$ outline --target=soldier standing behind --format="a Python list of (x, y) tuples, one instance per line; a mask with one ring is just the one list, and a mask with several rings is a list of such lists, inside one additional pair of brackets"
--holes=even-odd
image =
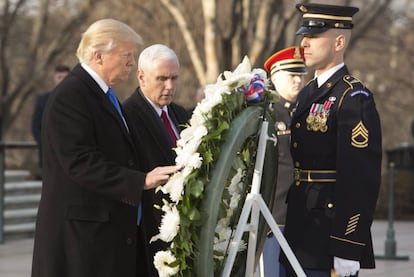
[[(276, 222), (283, 232), (286, 214), (286, 197), (289, 187), (293, 181), (293, 163), (290, 151), (290, 129), (291, 117), (295, 107), (298, 94), (304, 85), (305, 77), (307, 73), (304, 62), (303, 48), (297, 47), (290, 47), (279, 51), (274, 54), (265, 61), (264, 67), (270, 74), (270, 78), (275, 90), (275, 95), (278, 99), (273, 104), (273, 109), (276, 116), (276, 126), (278, 142), (278, 174), (276, 187), (272, 209), (272, 214)], [(274, 235), (271, 231), (266, 239), (263, 251), (263, 267), (261, 270), (261, 276), (284, 276), (284, 272), (279, 272), (280, 264), (277, 262), (279, 257), (280, 247)]]
[[(38, 170), (36, 174), (36, 179), (42, 179), (42, 154), (41, 135), (42, 119), (43, 113), (46, 103), (49, 98), (51, 91), (49, 91), (37, 96), (36, 100), (33, 114), (32, 119), (32, 133), (38, 145)], [(54, 82), (54, 86), (56, 86), (69, 74), (70, 70), (69, 66), (63, 65), (56, 65), (53, 77)]]
[[(304, 3), (296, 6), (303, 14), (303, 22), (296, 34), (304, 35), (300, 45), (304, 48), (305, 62), (308, 69), (315, 69), (315, 80), (306, 85), (299, 94), (297, 107), (292, 119), (291, 151), (295, 168), (295, 181), (289, 190), (287, 201), (288, 205), (285, 232), (286, 239), (308, 276), (330, 276), (333, 268), (338, 276), (357, 276), (360, 268), (375, 268), (370, 227), (371, 229), (381, 178), (381, 158), (382, 153), (380, 121), (372, 94), (360, 81), (351, 76), (344, 62), (344, 55), (351, 36), (352, 18), (359, 8), (351, 7)], [(296, 276), (292, 271), (285, 257), (281, 256), (283, 263), (289, 269), (288, 276)]]

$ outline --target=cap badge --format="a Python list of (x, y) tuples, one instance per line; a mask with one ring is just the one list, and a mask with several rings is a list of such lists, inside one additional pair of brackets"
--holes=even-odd
[(299, 7), (300, 11), (304, 13), (308, 12), (308, 9), (304, 6), (303, 5)]
[(294, 55), (294, 59), (301, 59), (301, 56), (299, 47), (295, 47)]

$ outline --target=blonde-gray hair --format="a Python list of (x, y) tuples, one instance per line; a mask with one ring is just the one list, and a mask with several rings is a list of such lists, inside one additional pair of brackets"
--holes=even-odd
[(118, 42), (134, 42), (137, 46), (143, 43), (141, 36), (136, 33), (131, 27), (115, 19), (102, 19), (92, 23), (83, 34), (75, 55), (78, 57), (79, 61), (87, 64), (91, 61), (93, 52), (98, 51), (107, 52), (111, 50), (116, 46)]

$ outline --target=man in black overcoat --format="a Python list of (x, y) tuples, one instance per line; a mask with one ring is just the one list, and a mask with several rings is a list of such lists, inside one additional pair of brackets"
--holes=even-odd
[[(37, 96), (36, 99), (33, 113), (32, 118), (32, 123), (31, 128), (33, 136), (38, 145), (38, 162), (39, 166), (35, 176), (38, 180), (42, 178), (42, 154), (41, 156), (42, 149), (41, 138), (42, 120), (43, 112), (50, 95), (51, 91), (48, 91)], [(54, 86), (55, 87), (69, 74), (70, 70), (69, 66), (63, 65), (57, 65), (54, 72), (53, 76)]]
[[(135, 143), (142, 153), (146, 155), (141, 156), (144, 170), (151, 170), (158, 166), (174, 165), (176, 154), (174, 150), (175, 145), (181, 131), (188, 120), (188, 114), (184, 108), (172, 102), (174, 98), (179, 78), (179, 61), (173, 50), (164, 45), (156, 44), (145, 48), (139, 56), (138, 63), (137, 78), (140, 86), (124, 101), (123, 107), (139, 134)], [(153, 189), (144, 192), (142, 204), (143, 212), (142, 223), (150, 252), (149, 263), (153, 264), (153, 258), (156, 252), (167, 248), (169, 245), (159, 240), (149, 243), (152, 237), (159, 233), (159, 227), (161, 222), (162, 212), (159, 208), (163, 205), (162, 199), (170, 200), (161, 191), (157, 192)], [(172, 129), (172, 135), (162, 120), (168, 121)], [(153, 266), (151, 276), (159, 276)], [(166, 113), (164, 119), (162, 117), (162, 112)]]
[(127, 24), (111, 19), (103, 19), (95, 22), (83, 34), (76, 54), (80, 62), (62, 82), (55, 88), (47, 103), (43, 118), (42, 140), (43, 144), (43, 188), (37, 217), (32, 269), (32, 277), (106, 277), (121, 276), (125, 277), (148, 276), (143, 243), (140, 228), (137, 224), (138, 207), (143, 189), (151, 189), (168, 181), (169, 175), (177, 171), (174, 166), (157, 168), (146, 174), (140, 170), (140, 155), (133, 143), (133, 125), (120, 108), (119, 103), (112, 90), (114, 85), (127, 80), (130, 72), (135, 66), (134, 54), (142, 40)]

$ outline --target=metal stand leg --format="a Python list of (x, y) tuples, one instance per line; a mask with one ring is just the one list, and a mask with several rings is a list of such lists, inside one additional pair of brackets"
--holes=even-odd
[(395, 234), (393, 225), (394, 221), (394, 175), (395, 171), (394, 169), (395, 165), (392, 161), (389, 164), (389, 193), (388, 191), (389, 196), (388, 217), (388, 223), (387, 236), (385, 242), (385, 255), (381, 256), (375, 256), (376, 259), (399, 260), (409, 260), (409, 256), (396, 256), (396, 247)]
[[(306, 277), (304, 272), (275, 221), (260, 193), (261, 174), (265, 155), (267, 140), (277, 140), (268, 136), (268, 122), (263, 120), (259, 141), (258, 150), (252, 184), (251, 192), (247, 195), (234, 236), (229, 247), (229, 252), (223, 272), (221, 277), (226, 277), (230, 276), (231, 270), (244, 232), (248, 231), (249, 233), (248, 249), (246, 265), (246, 271), (245, 276), (248, 277), (253, 276), (255, 255), (257, 239), (257, 233), (260, 214), (261, 212), (272, 231), (293, 268), (298, 277)], [(250, 224), (248, 224), (248, 220), (250, 213)]]

